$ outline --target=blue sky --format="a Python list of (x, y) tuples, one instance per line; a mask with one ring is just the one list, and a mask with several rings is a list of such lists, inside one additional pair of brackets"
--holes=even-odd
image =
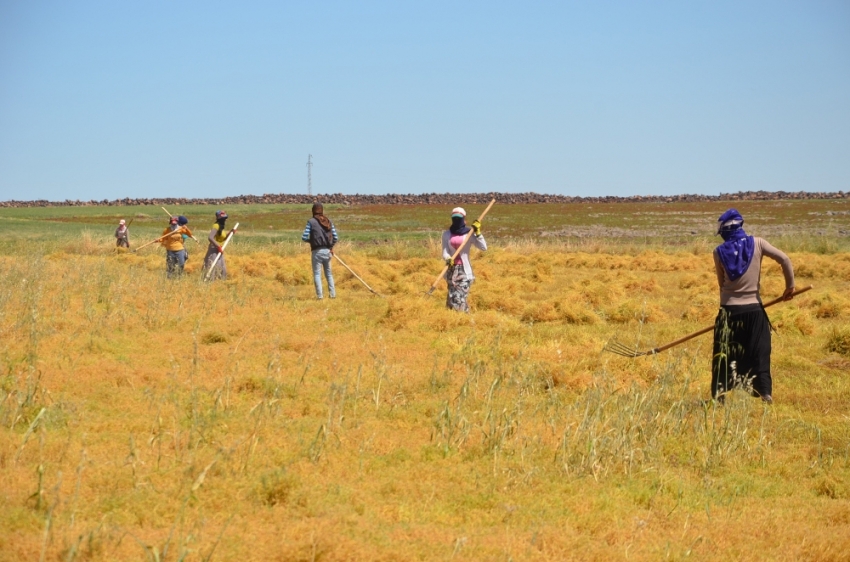
[(850, 1), (695, 2), (94, 2), (0, 1), (0, 200), (45, 198), (50, 200), (137, 197), (213, 197), (251, 193), (306, 193), (306, 155), (313, 154), (313, 193), (391, 193), (513, 191), (591, 195), (714, 193), (743, 190), (850, 191)]

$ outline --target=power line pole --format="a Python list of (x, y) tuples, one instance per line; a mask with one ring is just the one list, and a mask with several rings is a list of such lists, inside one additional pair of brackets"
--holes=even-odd
[(311, 177), (312, 163), (312, 156), (313, 155), (309, 154), (307, 164), (307, 192), (308, 196), (312, 196), (312, 181)]

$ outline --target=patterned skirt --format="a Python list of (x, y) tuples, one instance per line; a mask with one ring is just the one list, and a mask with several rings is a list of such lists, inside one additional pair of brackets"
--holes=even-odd
[(449, 268), (446, 274), (446, 278), (448, 289), (446, 305), (448, 309), (469, 313), (468, 298), (471, 283), (466, 274), (462, 264), (458, 264)]

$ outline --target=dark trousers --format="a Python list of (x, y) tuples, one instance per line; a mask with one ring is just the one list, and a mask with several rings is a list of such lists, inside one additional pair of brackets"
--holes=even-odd
[(735, 386), (750, 383), (754, 397), (772, 395), (772, 380), (770, 370), (771, 340), (771, 327), (766, 312), (760, 303), (750, 305), (729, 305), (721, 307), (715, 320), (712, 368), (712, 397), (717, 397)]

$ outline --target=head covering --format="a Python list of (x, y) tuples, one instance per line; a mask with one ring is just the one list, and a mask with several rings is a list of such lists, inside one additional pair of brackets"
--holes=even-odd
[(227, 213), (223, 210), (217, 210), (215, 214), (216, 220), (221, 219), (227, 219), (228, 217)]
[(119, 225), (125, 225), (126, 223), (127, 222), (123, 219), (122, 219), (120, 220), (119, 221)]
[(186, 216), (180, 215), (177, 219), (177, 223), (182, 226), (186, 225), (189, 222)]
[(732, 232), (742, 227), (744, 220), (741, 214), (735, 208), (730, 208), (719, 217), (718, 222), (717, 234), (721, 235), (725, 232)]
[(170, 219), (170, 224), (174, 225), (178, 223), (178, 218), (172, 216)]
[(312, 205), (312, 211), (313, 217), (317, 220), (324, 230), (329, 231), (331, 228), (331, 223), (329, 219), (323, 215), (323, 205), (317, 202)]
[(461, 207), (457, 207), (452, 210), (452, 223), (449, 229), (452, 235), (465, 235), (472, 229), (465, 224), (466, 211)]
[(730, 280), (734, 281), (741, 277), (747, 270), (751, 262), (754, 251), (754, 240), (752, 236), (748, 236), (743, 228), (744, 219), (736, 209), (732, 208), (723, 213), (718, 220), (718, 228), (717, 233), (724, 239), (724, 243), (717, 247), (717, 252), (721, 262)]

